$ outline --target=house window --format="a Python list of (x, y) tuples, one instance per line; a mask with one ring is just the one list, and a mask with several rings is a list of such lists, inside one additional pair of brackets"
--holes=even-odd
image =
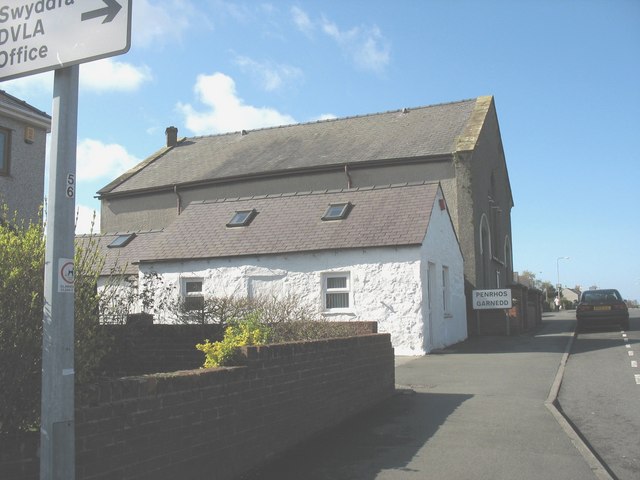
[(350, 297), (350, 282), (349, 273), (343, 273), (333, 274), (326, 274), (323, 279), (324, 309), (329, 310), (346, 309), (351, 306)]
[(450, 313), (451, 302), (450, 279), (449, 269), (447, 266), (443, 266), (442, 271), (442, 283), (443, 305), (444, 313), (446, 314)]
[(187, 311), (202, 310), (204, 306), (203, 283), (202, 279), (183, 279), (183, 290), (184, 306)]
[(230, 227), (237, 227), (246, 226), (250, 224), (253, 219), (254, 219), (258, 212), (254, 209), (250, 210), (236, 211), (230, 222), (225, 226)]
[(10, 169), (10, 141), (11, 139), (9, 130), (4, 128), (0, 128), (0, 175), (9, 175)]
[(345, 203), (330, 204), (321, 220), (327, 221), (343, 219), (347, 217), (353, 205), (349, 202)]

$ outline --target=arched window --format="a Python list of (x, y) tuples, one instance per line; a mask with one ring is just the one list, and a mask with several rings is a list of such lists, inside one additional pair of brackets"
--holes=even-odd
[(491, 230), (487, 217), (484, 213), (481, 218), (479, 234), (480, 238), (481, 269), (482, 271), (478, 278), (482, 278), (482, 283), (481, 287), (486, 288), (490, 288), (490, 270), (492, 254), (491, 239)]
[(489, 217), (491, 228), (491, 241), (494, 248), (493, 256), (497, 258), (500, 252), (499, 249), (502, 231), (502, 209), (498, 201), (496, 191), (496, 183), (495, 172), (492, 172), (490, 182), (490, 189), (488, 196), (490, 211), (490, 217)]
[(504, 241), (504, 253), (506, 276), (506, 280), (507, 284), (513, 283), (513, 274), (512, 259), (512, 255), (510, 238), (507, 234)]

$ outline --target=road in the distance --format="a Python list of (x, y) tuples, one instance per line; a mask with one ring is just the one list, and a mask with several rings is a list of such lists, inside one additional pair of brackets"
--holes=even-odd
[(618, 327), (581, 332), (576, 338), (567, 364), (559, 397), (563, 412), (570, 419), (613, 475), (620, 480), (640, 480), (640, 383), (640, 369), (637, 365), (640, 360), (640, 309), (631, 309), (631, 323), (629, 331), (621, 331)]

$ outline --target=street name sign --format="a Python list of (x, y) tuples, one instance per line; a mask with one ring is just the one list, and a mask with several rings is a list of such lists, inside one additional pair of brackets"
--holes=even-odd
[(129, 50), (131, 41), (131, 18), (132, 0), (0, 0), (0, 80), (5, 80), (61, 68), (125, 53)]
[(474, 310), (493, 309), (508, 309), (512, 308), (512, 297), (510, 289), (493, 289), (489, 290), (472, 290), (472, 301)]

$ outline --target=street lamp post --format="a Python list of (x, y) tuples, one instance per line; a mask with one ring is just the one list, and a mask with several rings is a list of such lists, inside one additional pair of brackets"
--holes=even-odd
[(566, 260), (570, 259), (570, 257), (564, 256), (562, 257), (558, 257), (557, 260), (557, 283), (558, 293), (558, 297), (561, 301), (561, 290), (560, 275), (559, 264), (560, 260), (566, 259)]

